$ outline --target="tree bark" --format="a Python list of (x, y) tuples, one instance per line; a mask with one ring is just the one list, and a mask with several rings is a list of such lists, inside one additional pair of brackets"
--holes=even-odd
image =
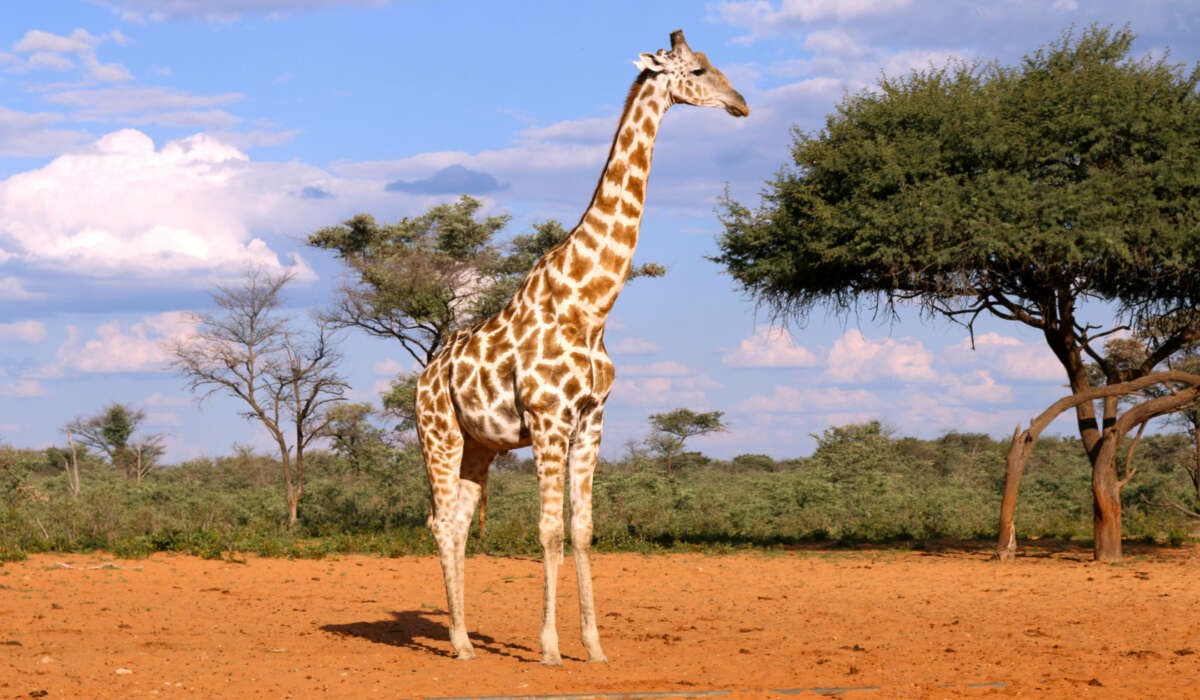
[(1118, 476), (1116, 466), (1116, 448), (1123, 435), (1114, 430), (1107, 432), (1095, 457), (1092, 470), (1094, 559), (1099, 562), (1114, 563), (1121, 561), (1123, 555), (1122, 546), (1122, 513), (1121, 492), (1123, 484)]
[(80, 493), (80, 484), (77, 449), (72, 432), (69, 428), (67, 434), (69, 444), (71, 451), (71, 457), (67, 472), (70, 491), (74, 500), (78, 500)]
[(1007, 458), (1005, 492), (1001, 505), (998, 543), (996, 553), (1001, 560), (1011, 559), (1015, 555), (1016, 535), (1013, 519), (1020, 479), (1025, 469), (1034, 444), (1041, 433), (1060, 414), (1074, 407), (1078, 417), (1089, 413), (1078, 409), (1085, 404), (1095, 412), (1091, 402), (1135, 393), (1153, 384), (1182, 384), (1186, 386), (1169, 394), (1139, 403), (1120, 416), (1105, 417), (1106, 426), (1095, 449), (1088, 452), (1093, 466), (1094, 528), (1094, 556), (1098, 561), (1113, 562), (1121, 560), (1121, 509), (1120, 494), (1125, 482), (1118, 477), (1116, 470), (1116, 454), (1121, 440), (1129, 431), (1155, 417), (1174, 412), (1193, 404), (1200, 398), (1200, 375), (1172, 370), (1144, 376), (1131, 381), (1088, 389), (1059, 399), (1034, 419), (1026, 431), (1016, 430)]
[(1005, 484), (1000, 513), (998, 545), (996, 553), (1000, 560), (1005, 561), (1013, 559), (1016, 553), (1016, 530), (1014, 518), (1021, 478), (1036, 438), (1031, 437), (1027, 431), (1022, 431), (1019, 425), (1015, 428), (1005, 467)]

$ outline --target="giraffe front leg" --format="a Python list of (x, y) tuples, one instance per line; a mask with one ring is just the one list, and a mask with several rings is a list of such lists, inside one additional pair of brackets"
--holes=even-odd
[(592, 578), (589, 555), (593, 536), (592, 499), (593, 476), (598, 455), (602, 421), (602, 413), (597, 409), (573, 443), (570, 456), (570, 473), (572, 524), (572, 543), (578, 583), (582, 642), (588, 654), (590, 662), (608, 662), (601, 646), (597, 627)]
[(460, 432), (431, 429), (432, 422), (428, 419), (433, 407), (450, 410), (449, 400), (445, 400), (427, 405), (418, 431), (431, 489), (432, 509), (429, 526), (438, 549), (450, 617), (449, 634), (451, 643), (459, 659), (474, 659), (475, 653), (466, 630), (464, 592), (464, 569), (463, 558), (459, 553), (458, 540), (460, 504), (464, 491), (460, 475), (463, 456), (464, 442)]
[(544, 572), (543, 623), (540, 638), (542, 653), (542, 665), (562, 665), (556, 622), (556, 605), (558, 572), (563, 556), (563, 533), (564, 471), (566, 464), (568, 439), (565, 430), (561, 430), (556, 424), (534, 430), (533, 444), (535, 460), (537, 464), (540, 498), (539, 536), (543, 550)]
[(453, 559), (456, 585), (455, 590), (456, 600), (451, 606), (451, 642), (457, 653), (457, 659), (464, 660), (474, 659), (476, 655), (468, 635), (465, 620), (465, 553), (471, 520), (482, 489), (480, 485), (467, 479), (459, 479), (455, 516), (452, 525)]

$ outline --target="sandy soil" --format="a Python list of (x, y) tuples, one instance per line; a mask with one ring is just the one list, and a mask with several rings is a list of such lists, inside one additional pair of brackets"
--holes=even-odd
[(682, 695), (729, 691), (724, 697), (801, 696), (845, 688), (844, 697), (1197, 697), (1200, 685), (1200, 548), (1134, 551), (1120, 567), (1094, 564), (1082, 550), (1036, 552), (1007, 565), (989, 560), (985, 551), (909, 552), (797, 552), (724, 556), (601, 554), (594, 563), (602, 636), (610, 664), (585, 664), (579, 641), (572, 566), (564, 566), (559, 622), (566, 665), (551, 669), (538, 664), (541, 568), (538, 561), (477, 556), (468, 560), (468, 621), (480, 658), (461, 663), (450, 656), (438, 563), (429, 557), (385, 559), (353, 555), (309, 562), (250, 558), (239, 564), (166, 554), (142, 560), (115, 560), (98, 555), (40, 555), (0, 566), (0, 697), (101, 698), (177, 697), (304, 698), (672, 693)]

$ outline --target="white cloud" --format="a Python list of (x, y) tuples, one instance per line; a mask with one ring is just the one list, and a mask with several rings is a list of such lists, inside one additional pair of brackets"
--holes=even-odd
[[(8, 276), (4, 277), (0, 277), (0, 300), (29, 300), (42, 297), (45, 295), (32, 292), (26, 289), (24, 281), (14, 276)], [(6, 259), (6, 255), (0, 250), (0, 264)]]
[(942, 385), (947, 389), (949, 396), (969, 404), (1009, 404), (1013, 399), (1013, 391), (1011, 386), (999, 384), (987, 370), (976, 370), (963, 375), (948, 375), (942, 378)]
[(736, 349), (722, 356), (722, 364), (732, 367), (814, 367), (818, 362), (817, 356), (806, 348), (798, 344), (786, 329), (775, 326), (757, 328), (752, 336), (741, 341)]
[(931, 366), (933, 357), (920, 340), (911, 339), (896, 340), (889, 338), (869, 340), (859, 330), (851, 329), (835, 342), (829, 356), (827, 371), (829, 378), (839, 382), (862, 383), (879, 379), (888, 379), (909, 382), (931, 381), (937, 377)]
[(728, 24), (748, 28), (751, 34), (741, 38), (742, 42), (747, 43), (766, 36), (802, 30), (815, 23), (826, 22), (843, 23), (868, 17), (878, 17), (891, 15), (912, 4), (911, 0), (783, 0), (777, 8), (765, 0), (741, 0), (718, 3), (714, 8), (719, 18)]
[(634, 405), (670, 408), (685, 406), (699, 410), (708, 405), (707, 392), (722, 386), (710, 377), (675, 361), (665, 361), (643, 365), (619, 366), (612, 393), (612, 400)]
[(695, 371), (676, 361), (669, 360), (645, 365), (628, 365), (618, 368), (618, 375), (634, 377), (681, 377), (695, 374)]
[(39, 382), (33, 379), (23, 378), (10, 383), (0, 384), (0, 396), (15, 398), (25, 398), (36, 397), (45, 395), (44, 389)]
[(959, 343), (944, 349), (943, 354), (948, 364), (954, 367), (981, 365), (1006, 379), (1027, 382), (1058, 381), (1065, 382), (1065, 371), (1045, 343), (1025, 342), (1015, 337), (989, 332), (975, 337), (973, 350), (968, 336)]
[(142, 400), (143, 405), (154, 407), (171, 407), (187, 405), (189, 400), (181, 396), (172, 396), (164, 394), (161, 392), (154, 392)]
[(60, 36), (40, 30), (30, 30), (19, 40), (13, 46), (13, 50), (19, 52), (79, 53), (89, 51), (99, 42), (99, 38), (94, 36), (82, 29), (77, 29), (69, 36)]
[(609, 351), (616, 354), (631, 355), (648, 355), (655, 354), (661, 351), (661, 347), (653, 342), (642, 338), (630, 337), (624, 337), (614, 345), (608, 348)]
[(139, 23), (181, 20), (198, 20), (217, 23), (228, 23), (236, 21), (246, 15), (262, 15), (271, 18), (278, 18), (299, 12), (334, 6), (385, 7), (394, 0), (173, 0), (167, 3), (160, 0), (97, 0), (98, 4), (106, 6), (125, 20)]
[(9, 340), (26, 343), (38, 343), (45, 339), (47, 335), (46, 326), (41, 322), (34, 319), (9, 323), (0, 323), (0, 342)]
[(14, 63), (7, 69), (11, 72), (28, 72), (46, 69), (61, 71), (71, 70), (78, 65), (84, 69), (85, 76), (91, 79), (108, 82), (130, 81), (134, 76), (121, 64), (100, 62), (96, 55), (96, 48), (106, 40), (112, 40), (119, 44), (129, 43), (127, 37), (118, 32), (96, 36), (82, 29), (76, 29), (68, 36), (61, 36), (40, 30), (29, 30), (12, 48), (17, 53), (29, 54), (25, 60)]
[[(326, 176), (321, 170), (299, 164), (252, 164), (244, 153), (203, 134), (167, 143), (157, 151), (149, 136), (128, 128), (105, 136), (83, 151), (62, 155), (40, 169), (23, 172), (0, 182), (0, 238), (12, 255), (35, 267), (66, 270), (87, 276), (130, 275), (147, 278), (174, 278), (183, 273), (226, 272), (256, 266), (274, 271), (286, 267), (263, 239), (252, 236), (251, 231), (291, 226), (311, 226), (312, 204), (301, 202), (288, 192)], [(314, 273), (294, 254), (289, 266), (303, 279), (312, 279)]]
[(633, 405), (659, 407), (663, 408), (684, 406), (701, 410), (708, 405), (707, 391), (720, 388), (720, 384), (706, 375), (696, 375), (685, 377), (637, 377), (630, 379), (618, 378), (614, 384), (612, 395), (613, 400)]
[(64, 370), (85, 373), (154, 372), (167, 370), (170, 356), (168, 347), (171, 341), (183, 339), (192, 334), (196, 324), (195, 317), (190, 312), (168, 312), (144, 318), (125, 327), (118, 321), (110, 321), (97, 326), (93, 337), (85, 339), (77, 326), (67, 325), (68, 338), (57, 351), (58, 367)]
[(27, 113), (0, 106), (0, 156), (24, 157), (54, 155), (75, 147), (88, 139), (88, 134), (79, 131), (53, 128), (64, 119), (61, 115), (43, 112), (39, 113)]
[(243, 94), (234, 92), (211, 95), (196, 95), (160, 87), (129, 86), (117, 87), (90, 88), (76, 87), (47, 92), (45, 98), (47, 102), (76, 110), (74, 118), (84, 121), (119, 121), (123, 123), (145, 124), (150, 123), (180, 126), (227, 128), (242, 120), (216, 108), (243, 101)]
[(376, 375), (386, 377), (388, 382), (397, 375), (403, 372), (418, 371), (413, 367), (411, 362), (407, 365), (401, 362), (391, 358), (385, 358), (375, 362), (372, 367), (372, 372)]
[(837, 387), (817, 387), (800, 390), (787, 386), (776, 386), (771, 395), (755, 395), (738, 403), (738, 411), (755, 412), (817, 414), (842, 412), (866, 406), (881, 406), (881, 400), (869, 390), (859, 389), (848, 390)]

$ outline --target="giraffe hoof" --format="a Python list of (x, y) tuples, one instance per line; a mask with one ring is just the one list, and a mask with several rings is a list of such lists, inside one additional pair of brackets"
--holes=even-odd
[(562, 666), (563, 662), (561, 656), (557, 654), (552, 655), (548, 654), (544, 654), (540, 664), (547, 666)]
[(470, 660), (476, 658), (476, 654), (473, 648), (469, 647), (464, 649), (459, 650), (457, 654), (456, 659), (462, 661), (466, 660)]

